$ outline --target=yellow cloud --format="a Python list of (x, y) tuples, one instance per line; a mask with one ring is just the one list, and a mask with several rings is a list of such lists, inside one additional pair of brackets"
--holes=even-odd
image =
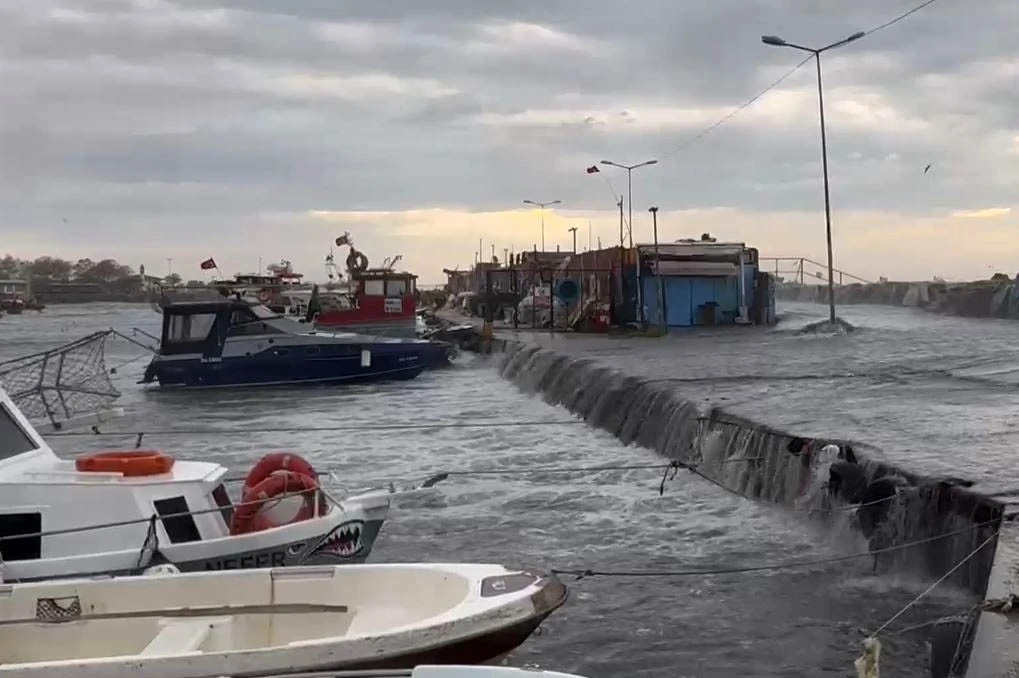
[(953, 212), (951, 217), (962, 218), (996, 218), (1009, 215), (1012, 212), (1009, 206), (1004, 208), (986, 208), (974, 210), (962, 210)]

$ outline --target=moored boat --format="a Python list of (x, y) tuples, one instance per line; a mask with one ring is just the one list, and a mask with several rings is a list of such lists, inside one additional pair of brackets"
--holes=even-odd
[(73, 460), (60, 460), (8, 395), (0, 388), (0, 573), (5, 580), (21, 581), (103, 574), (134, 573), (155, 564), (169, 563), (184, 571), (285, 566), (312, 563), (357, 563), (366, 560), (389, 509), (389, 490), (370, 492), (335, 501), (319, 485), (313, 467), (295, 454), (268, 455), (250, 471), (239, 504), (232, 501), (226, 486), (227, 468), (215, 463), (177, 460), (160, 452), (138, 450), (92, 454)]
[(220, 676), (251, 678), (289, 672), (412, 668), (421, 664), (474, 664), (494, 660), (519, 646), (567, 597), (567, 589), (554, 575), (507, 569), (499, 564), (392, 564), (289, 568), (0, 585), (0, 676), (31, 678), (64, 674), (82, 678), (205, 678)]
[(447, 343), (415, 339), (365, 336), (349, 333), (321, 332), (271, 311), (256, 302), (230, 297), (219, 297), (200, 301), (169, 301), (162, 304), (163, 326), (159, 351), (146, 370), (142, 383), (158, 382), (161, 387), (197, 388), (315, 383), (349, 383), (414, 378), (427, 368), (449, 363), (453, 347)]

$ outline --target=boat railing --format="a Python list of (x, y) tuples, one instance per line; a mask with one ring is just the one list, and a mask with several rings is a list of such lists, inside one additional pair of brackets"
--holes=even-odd
[[(163, 521), (188, 516), (197, 516), (223, 512), (249, 506), (259, 506), (264, 508), (271, 508), (287, 498), (312, 494), (321, 494), (327, 502), (342, 508), (341, 502), (323, 488), (316, 487), (290, 492), (286, 492), (271, 498), (237, 502), (230, 505), (164, 514), (154, 514), (150, 516), (75, 527), (47, 530), (37, 532), (0, 535), (0, 557), (2, 559), (3, 543), (8, 541), (49, 537), (144, 524), (153, 524), (158, 520)], [(321, 517), (318, 513), (318, 501), (315, 502), (316, 517)]]
[[(363, 669), (360, 670), (320, 671), (265, 674), (263, 678), (412, 678), (414, 669)], [(207, 678), (234, 678), (229, 675), (216, 675)]]

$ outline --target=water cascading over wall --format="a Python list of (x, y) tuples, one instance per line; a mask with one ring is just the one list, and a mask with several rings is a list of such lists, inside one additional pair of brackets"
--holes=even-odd
[[(592, 425), (614, 434), (625, 444), (634, 443), (653, 450), (667, 458), (696, 466), (697, 471), (736, 493), (752, 499), (793, 506), (800, 489), (802, 474), (809, 471), (802, 458), (789, 453), (788, 446), (794, 436), (715, 408), (686, 400), (667, 382), (627, 375), (595, 359), (565, 355), (548, 349), (505, 342), (501, 374), (522, 389), (540, 394), (548, 403), (562, 405)], [(944, 480), (923, 477), (866, 457), (858, 446), (856, 455), (870, 481), (887, 475), (898, 476), (906, 482), (882, 530), (882, 547), (951, 535), (882, 555), (881, 568), (906, 569), (939, 578), (996, 532), (1004, 509), (1001, 504)], [(980, 595), (984, 593), (996, 546), (993, 539), (953, 574), (950, 580)], [(843, 506), (833, 515), (844, 515), (853, 507)], [(824, 443), (843, 443), (833, 439)]]

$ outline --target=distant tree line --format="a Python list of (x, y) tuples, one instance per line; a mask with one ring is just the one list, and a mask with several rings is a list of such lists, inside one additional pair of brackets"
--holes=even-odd
[(113, 259), (104, 259), (96, 261), (86, 258), (73, 262), (59, 258), (47, 256), (40, 257), (32, 261), (19, 259), (8, 254), (0, 260), (0, 279), (21, 278), (44, 278), (55, 281), (105, 283), (111, 283), (136, 275), (132, 268)]

